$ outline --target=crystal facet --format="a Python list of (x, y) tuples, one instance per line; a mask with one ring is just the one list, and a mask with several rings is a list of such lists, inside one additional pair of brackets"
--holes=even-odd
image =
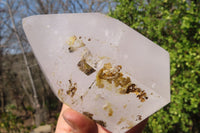
[(60, 100), (74, 109), (82, 113), (99, 122), (109, 130), (116, 133), (125, 132), (170, 102), (170, 75), (169, 56), (168, 52), (125, 24), (117, 20), (102, 14), (96, 13), (84, 13), (82, 14), (65, 14), (43, 15), (33, 16), (23, 19), (23, 24), (24, 30), (42, 70), (46, 77), (53, 91)]

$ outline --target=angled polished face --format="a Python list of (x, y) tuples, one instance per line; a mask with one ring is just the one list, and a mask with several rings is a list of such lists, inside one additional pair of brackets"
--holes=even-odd
[(170, 98), (169, 53), (136, 31), (119, 21), (99, 13), (85, 13), (83, 14), (70, 14), (42, 15), (32, 16), (24, 19), (23, 24), (24, 30), (31, 45), (34, 53), (52, 89), (61, 101), (81, 113), (90, 114), (94, 120), (101, 121), (108, 130), (115, 132), (124, 132), (137, 124), (170, 102)]

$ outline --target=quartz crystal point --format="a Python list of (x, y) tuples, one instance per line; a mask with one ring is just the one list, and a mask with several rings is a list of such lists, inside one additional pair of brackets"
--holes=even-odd
[(133, 127), (137, 124), (157, 111), (170, 102), (170, 77), (169, 54), (168, 52), (139, 33), (118, 20), (99, 13), (85, 13), (81, 14), (64, 14), (42, 15), (33, 16), (23, 19), (23, 28), (36, 58), (54, 93), (61, 101), (77, 111), (81, 112), (105, 127), (109, 130), (115, 133), (121, 133), (126, 131)]

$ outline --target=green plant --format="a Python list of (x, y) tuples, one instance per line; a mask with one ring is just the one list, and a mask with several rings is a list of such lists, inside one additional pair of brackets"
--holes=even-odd
[(14, 104), (10, 104), (6, 106), (6, 110), (12, 110), (16, 109), (16, 106)]
[[(0, 113), (0, 132), (5, 132), (5, 131), (9, 133), (11, 132), (12, 133), (19, 133), (24, 132), (22, 133), (30, 132), (31, 128), (31, 127), (29, 128), (28, 126), (24, 126), (25, 122), (24, 124), (24, 119), (26, 116), (25, 117), (21, 111), (23, 110), (16, 109), (18, 108), (13, 104), (8, 104), (6, 107), (6, 111), (4, 113)], [(19, 115), (20, 114), (22, 115)]]
[(1, 128), (6, 130), (7, 132), (11, 132), (15, 131), (16, 132), (20, 132), (20, 130), (18, 126), (18, 123), (20, 123), (20, 121), (17, 117), (16, 115), (15, 115), (10, 111), (2, 114), (1, 115), (1, 121), (0, 119), (1, 124)]
[(149, 0), (145, 1), (137, 0), (132, 1), (130, 0), (117, 0), (117, 4), (116, 8), (112, 11), (110, 11), (109, 15), (124, 22), (126, 24), (133, 28), (153, 41), (158, 44), (165, 49), (170, 52), (171, 74), (171, 103), (167, 106), (156, 113), (150, 117), (145, 131), (146, 132), (164, 133), (167, 132), (200, 132), (200, 86), (200, 10), (200, 2), (196, 1), (178, 0)]

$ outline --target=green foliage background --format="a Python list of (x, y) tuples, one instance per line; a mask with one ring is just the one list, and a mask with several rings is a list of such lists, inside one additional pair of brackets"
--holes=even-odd
[(198, 0), (194, 1), (186, 0), (149, 0), (145, 1), (141, 0), (117, 0), (118, 3), (115, 9), (109, 13), (110, 16), (118, 19), (136, 30), (165, 49), (170, 53), (171, 71), (171, 103), (167, 106), (156, 113), (150, 117), (146, 128), (144, 132), (150, 132), (161, 133), (170, 132), (174, 133), (179, 132), (200, 132), (200, 63), (200, 3)]

